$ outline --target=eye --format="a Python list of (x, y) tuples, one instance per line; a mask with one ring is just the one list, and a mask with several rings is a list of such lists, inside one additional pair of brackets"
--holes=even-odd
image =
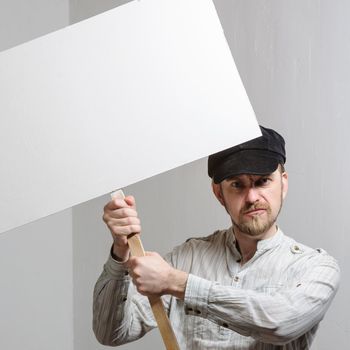
[(240, 189), (244, 186), (243, 185), (240, 181), (234, 180), (236, 181), (232, 181), (230, 185), (233, 189)]
[(264, 177), (259, 179), (255, 182), (255, 186), (258, 187), (262, 187), (266, 186), (270, 184), (271, 180), (269, 177)]

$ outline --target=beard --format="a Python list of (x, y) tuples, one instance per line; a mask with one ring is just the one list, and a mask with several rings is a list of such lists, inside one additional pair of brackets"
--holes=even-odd
[[(252, 237), (260, 236), (266, 232), (274, 225), (281, 210), (283, 202), (282, 193), (281, 194), (279, 208), (276, 214), (273, 214), (271, 208), (268, 204), (262, 204), (246, 203), (244, 207), (240, 211), (239, 216), (237, 222), (236, 222), (231, 218), (232, 223), (234, 227), (238, 229), (239, 231)], [(266, 210), (265, 215), (254, 215), (245, 219), (244, 215), (248, 212), (257, 209), (262, 209)]]

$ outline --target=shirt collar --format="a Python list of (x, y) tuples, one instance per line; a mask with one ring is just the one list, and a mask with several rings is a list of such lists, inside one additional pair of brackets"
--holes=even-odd
[(228, 247), (231, 253), (234, 257), (236, 261), (237, 260), (241, 259), (241, 255), (236, 246), (236, 239), (234, 233), (232, 225), (226, 232), (226, 247)]
[(277, 231), (272, 237), (262, 240), (258, 241), (257, 246), (257, 251), (268, 250), (275, 247), (275, 246), (279, 245), (282, 240), (283, 236), (283, 234), (282, 230), (278, 227), (277, 226)]
[[(283, 239), (284, 234), (283, 234), (282, 230), (278, 227), (276, 232), (272, 237), (262, 240), (258, 241), (257, 246), (257, 251), (263, 251), (268, 250), (280, 244), (280, 243)], [(232, 254), (236, 257), (241, 257), (241, 255), (236, 246), (236, 240), (233, 229), (232, 225), (226, 232), (226, 244), (229, 248)]]

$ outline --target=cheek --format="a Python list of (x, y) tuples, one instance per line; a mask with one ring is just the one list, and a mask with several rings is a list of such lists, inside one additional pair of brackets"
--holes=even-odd
[(244, 201), (240, 201), (236, 200), (233, 202), (232, 200), (231, 202), (229, 201), (226, 202), (226, 210), (230, 215), (233, 218), (238, 218), (240, 215), (241, 211), (244, 206)]
[(268, 201), (272, 211), (278, 211), (280, 207), (282, 202), (282, 198), (283, 194), (282, 189), (278, 189), (272, 192), (271, 192), (268, 198)]

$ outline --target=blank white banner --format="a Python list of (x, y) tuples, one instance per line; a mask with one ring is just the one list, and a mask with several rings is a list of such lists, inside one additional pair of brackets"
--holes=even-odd
[(228, 47), (212, 0), (143, 0), (132, 2), (87, 20), (6, 51), (0, 53), (0, 166), (0, 233), (91, 199), (113, 190), (139, 181), (260, 135), (258, 125)]

